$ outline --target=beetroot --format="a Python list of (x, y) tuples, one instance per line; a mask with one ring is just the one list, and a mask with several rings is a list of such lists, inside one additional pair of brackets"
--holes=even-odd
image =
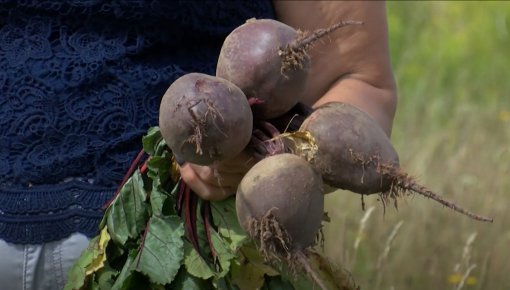
[(217, 161), (229, 159), (239, 154), (246, 146), (250, 140), (253, 126), (253, 116), (247, 99), (243, 92), (235, 85), (226, 80), (216, 77), (198, 73), (191, 73), (183, 76), (174, 81), (163, 96), (160, 106), (159, 123), (161, 134), (174, 154), (185, 161), (201, 165), (210, 165)]
[(304, 120), (299, 131), (309, 131), (314, 137), (318, 147), (318, 153), (313, 162), (317, 169), (321, 172), (323, 179), (327, 184), (338, 188), (350, 190), (357, 193), (366, 194), (376, 193), (388, 190), (391, 185), (391, 179), (385, 178), (379, 166), (398, 168), (399, 164), (399, 157), (387, 136), (374, 119), (355, 107), (345, 103), (329, 103), (322, 106)]
[(301, 133), (308, 132), (313, 136), (317, 150), (316, 154), (306, 157), (321, 174), (326, 184), (362, 194), (382, 193), (384, 197), (397, 197), (403, 192), (410, 191), (431, 198), (440, 203), (472, 218), (479, 220), (492, 222), (491, 218), (479, 216), (448, 201), (423, 186), (419, 185), (416, 181), (399, 167), (398, 156), (389, 139), (374, 119), (364, 112), (349, 104), (335, 102), (322, 105), (306, 118), (300, 129)]
[(313, 244), (320, 228), (324, 209), (324, 201), (321, 177), (305, 160), (295, 155), (286, 153), (268, 157), (260, 161), (244, 176), (237, 190), (236, 201), (237, 216), (241, 225), (254, 240), (259, 242), (261, 250), (266, 257), (274, 253), (284, 257), (288, 255), (304, 249)]
[(312, 43), (334, 30), (340, 27), (357, 22), (348, 21), (339, 23), (328, 28), (309, 33), (304, 33), (276, 20), (264, 19), (251, 19), (231, 32), (225, 40), (222, 47), (218, 61), (216, 75), (229, 80), (238, 86), (250, 98), (256, 99), (260, 102), (253, 107), (255, 115), (263, 119), (276, 118), (289, 110), (302, 99), (310, 66), (310, 60), (306, 52)]

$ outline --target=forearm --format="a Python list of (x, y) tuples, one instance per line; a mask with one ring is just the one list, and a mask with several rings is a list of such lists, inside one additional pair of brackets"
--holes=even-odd
[(394, 87), (380, 88), (374, 86), (362, 80), (357, 79), (353, 77), (346, 77), (340, 79), (335, 83), (331, 87), (324, 95), (311, 105), (315, 107), (328, 102), (343, 102), (351, 104), (359, 108), (373, 117), (379, 124), (389, 137), (391, 134), (393, 121), (396, 108), (396, 91)]

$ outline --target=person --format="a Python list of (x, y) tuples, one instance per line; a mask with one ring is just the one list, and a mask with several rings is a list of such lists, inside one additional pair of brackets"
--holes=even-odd
[[(157, 125), (159, 100), (171, 82), (188, 71), (214, 74), (216, 60), (223, 40), (229, 32), (249, 18), (274, 18), (305, 31), (325, 27), (339, 20), (363, 20), (365, 25), (339, 30), (327, 41), (317, 45), (310, 54), (313, 60), (311, 77), (306, 90), (306, 104), (315, 106), (332, 101), (350, 102), (371, 114), (389, 135), (396, 106), (396, 90), (389, 59), (384, 2), (357, 2), (247, 1), (107, 1), (103, 0), (27, 1), (4, 0), (0, 6), (0, 255), (0, 278), (3, 289), (63, 289), (68, 270), (97, 231), (105, 203), (112, 197), (135, 155), (141, 148), (141, 139), (149, 127)], [(242, 176), (248, 169), (245, 155), (241, 155), (213, 168), (184, 163), (180, 168), (182, 177), (198, 195), (205, 199), (218, 200), (233, 194)], [(217, 171), (222, 177), (222, 188), (213, 173)]]

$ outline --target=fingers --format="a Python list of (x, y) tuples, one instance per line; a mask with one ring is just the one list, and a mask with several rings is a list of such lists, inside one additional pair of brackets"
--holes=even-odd
[(243, 152), (233, 158), (211, 166), (202, 166), (185, 162), (180, 162), (176, 159), (179, 165), (181, 177), (186, 184), (198, 195), (202, 198), (208, 200), (222, 200), (235, 193), (239, 184), (247, 171), (259, 160), (248, 152)]
[(223, 174), (226, 173), (238, 173), (244, 175), (258, 160), (251, 154), (244, 151), (238, 155), (234, 158), (226, 160), (218, 164), (211, 166), (213, 167)]
[(244, 172), (240, 172), (234, 171), (230, 172), (220, 171), (220, 168), (205, 166), (200, 166), (192, 164), (188, 164), (194, 171), (197, 176), (201, 180), (205, 183), (212, 186), (227, 187), (237, 187), (237, 186), (244, 175)]
[(214, 169), (210, 167), (194, 165), (187, 163), (180, 167), (181, 177), (192, 190), (203, 199), (215, 201), (222, 200), (234, 194), (237, 190), (237, 186), (242, 178), (243, 174), (222, 174), (222, 176), (215, 176)]

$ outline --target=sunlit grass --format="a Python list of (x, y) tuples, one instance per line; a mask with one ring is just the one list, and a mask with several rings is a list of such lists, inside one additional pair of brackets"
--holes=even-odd
[[(327, 253), (349, 266), (355, 252), (356, 261), (351, 270), (363, 289), (459, 289), (510, 289), (510, 216), (507, 212), (510, 204), (510, 2), (469, 1), (465, 2), (418, 1), (414, 2), (387, 2), (392, 60), (399, 91), (399, 101), (394, 126), (392, 140), (401, 158), (402, 167), (429, 187), (472, 211), (494, 217), (494, 224), (476, 222), (419, 196), (411, 196), (399, 201), (399, 208), (387, 207), (385, 212), (375, 196), (366, 198), (367, 207), (377, 207), (364, 226), (362, 238), (358, 236), (360, 221), (365, 213), (361, 209), (360, 197), (347, 191), (340, 191), (328, 196), (329, 214), (333, 221), (325, 228)], [(475, 231), (477, 236), (470, 245), (469, 265), (457, 270), (456, 265), (462, 261), (466, 242)], [(391, 237), (391, 249), (384, 260), (384, 273), (377, 266), (378, 260), (384, 252)], [(391, 235), (399, 221), (403, 221), (396, 235)], [(470, 269), (462, 285), (463, 275)]]

